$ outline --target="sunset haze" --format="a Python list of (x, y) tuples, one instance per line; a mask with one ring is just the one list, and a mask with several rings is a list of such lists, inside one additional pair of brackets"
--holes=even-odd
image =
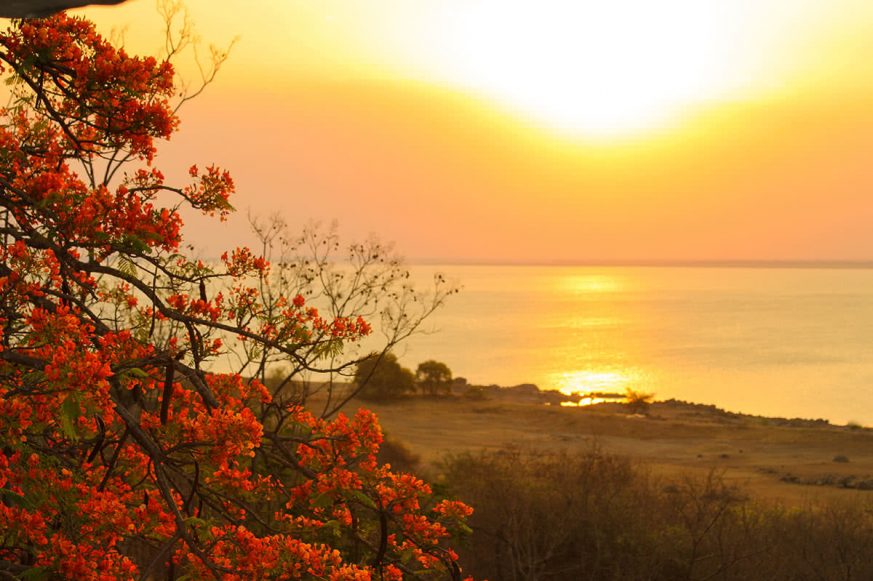
[[(199, 36), (220, 46), (240, 37), (215, 84), (186, 108), (182, 132), (163, 148), (164, 158), (217, 163), (233, 171), (238, 191), (233, 204), (240, 210), (223, 232), (204, 226), (194, 241), (208, 253), (219, 252), (230, 235), (244, 237), (246, 214), (282, 213), (292, 224), (337, 220), (343, 233), (355, 238), (374, 231), (413, 260), (457, 262), (535, 262), (787, 260), (873, 260), (873, 159), (873, 6), (859, 0), (726, 2), (618, 2), (608, 9), (582, 2), (336, 1), (323, 2), (187, 2)], [(127, 45), (135, 52), (155, 52), (154, 35), (162, 24), (151, 0), (133, 0), (120, 7), (83, 10), (105, 29), (128, 24)]]

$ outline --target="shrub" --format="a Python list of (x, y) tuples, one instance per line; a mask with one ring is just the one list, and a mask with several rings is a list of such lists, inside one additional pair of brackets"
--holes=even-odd
[(646, 414), (654, 398), (654, 393), (645, 393), (636, 391), (628, 387), (625, 394), (626, 404), (630, 413)]
[(390, 465), (393, 470), (409, 473), (417, 473), (420, 465), (420, 456), (416, 454), (403, 442), (386, 435), (380, 447), (377, 458), (379, 462)]
[(487, 399), (487, 395), (484, 388), (480, 386), (468, 386), (463, 395), (467, 399), (474, 401), (483, 401)]
[(630, 580), (723, 579), (873, 579), (873, 564), (868, 557), (873, 548), (873, 512), (870, 503), (783, 508), (777, 505), (756, 503), (713, 471), (705, 477), (680, 476), (664, 482), (653, 478), (641, 467), (595, 450), (583, 453), (508, 449), (452, 456), (443, 463), (444, 488), (477, 507), (469, 522), (474, 534), (459, 550), (461, 559), (475, 576), (494, 580)]

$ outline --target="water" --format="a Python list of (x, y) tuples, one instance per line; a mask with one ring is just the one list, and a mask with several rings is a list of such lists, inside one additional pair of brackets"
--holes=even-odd
[(718, 405), (729, 410), (773, 416), (823, 418), (839, 423), (854, 421), (873, 426), (873, 269), (550, 267), (514, 266), (416, 266), (415, 275), (424, 279), (436, 269), (465, 287), (430, 321), (429, 327), (439, 332), (414, 337), (398, 355), (409, 368), (430, 357), (447, 363), (456, 375), (478, 384), (514, 385), (527, 382), (564, 391), (622, 391), (626, 388), (655, 393), (657, 399), (675, 398)]

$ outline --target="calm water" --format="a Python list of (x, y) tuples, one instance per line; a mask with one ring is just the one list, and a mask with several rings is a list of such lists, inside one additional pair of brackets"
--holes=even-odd
[(873, 426), (873, 270), (831, 269), (447, 266), (415, 268), (416, 278), (437, 270), (460, 282), (464, 287), (430, 323), (438, 332), (413, 338), (399, 357), (410, 368), (428, 357), (446, 362), (454, 373), (476, 383), (510, 385), (527, 382), (568, 392), (594, 390), (623, 391), (626, 387), (655, 393), (657, 399), (675, 398), (714, 404), (729, 410), (776, 416), (826, 418), (835, 422), (856, 421)]

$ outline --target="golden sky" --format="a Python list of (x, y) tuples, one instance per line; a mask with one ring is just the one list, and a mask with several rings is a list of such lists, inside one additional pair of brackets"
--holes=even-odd
[[(542, 262), (608, 260), (873, 259), (873, 4), (867, 0), (613, 0), (609, 2), (538, 0), (190, 0), (186, 6), (204, 41), (220, 44), (240, 38), (214, 86), (182, 111), (182, 132), (163, 149), (162, 165), (179, 174), (189, 164), (216, 162), (230, 169), (237, 180), (239, 217), (223, 228), (192, 219), (190, 239), (211, 254), (244, 237), (246, 213), (283, 213), (291, 224), (338, 219), (341, 231), (355, 238), (374, 232), (414, 260)], [(161, 23), (152, 0), (132, 0), (121, 6), (78, 11), (96, 19), (104, 31), (127, 24), (126, 43), (133, 52), (155, 52), (161, 45)]]

